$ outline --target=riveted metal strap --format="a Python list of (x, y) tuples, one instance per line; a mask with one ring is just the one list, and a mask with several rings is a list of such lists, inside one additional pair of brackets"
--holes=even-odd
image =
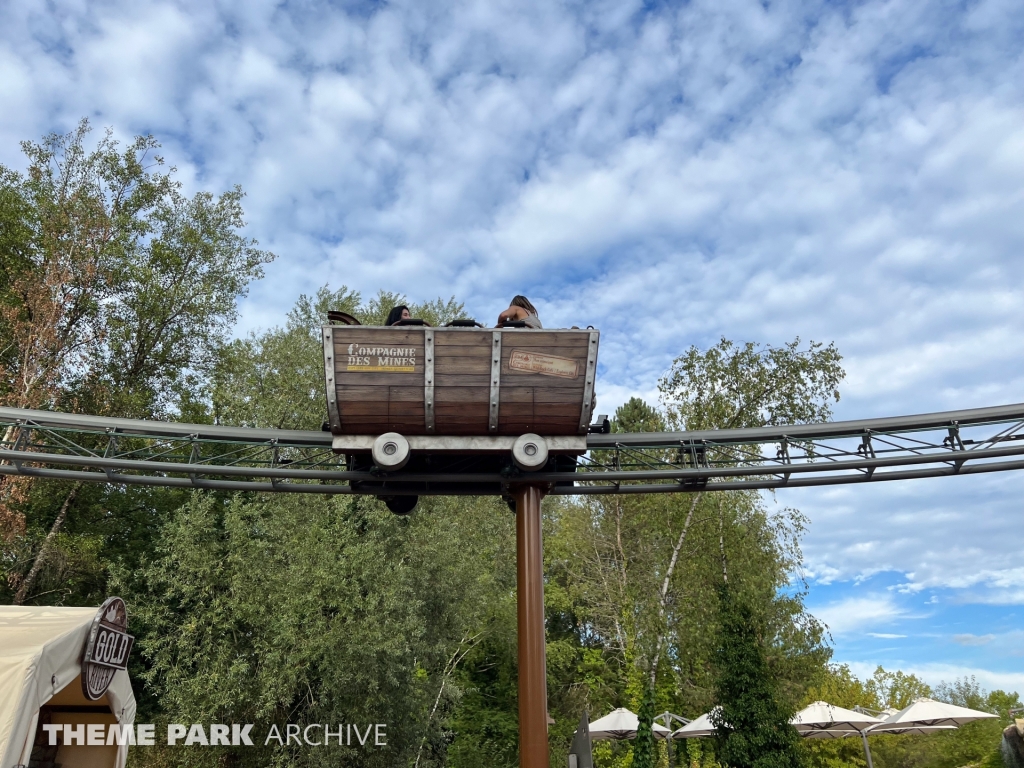
[(579, 428), (580, 434), (586, 434), (591, 420), (594, 401), (594, 388), (596, 377), (598, 348), (599, 344), (599, 331), (593, 331), (589, 335), (586, 367), (584, 372), (585, 376), (583, 398)]
[(494, 331), (493, 334), (489, 406), (489, 432), (495, 432), (498, 427), (500, 383), (501, 359), (501, 331)]
[(435, 434), (434, 386), (434, 329), (424, 329), (424, 393), (425, 427), (427, 434)]
[(331, 326), (324, 326), (323, 333), (326, 395), (330, 429), (334, 434), (341, 431), (341, 421), (337, 398), (337, 389), (335, 380), (336, 362), (336, 357), (333, 339), (333, 332)]

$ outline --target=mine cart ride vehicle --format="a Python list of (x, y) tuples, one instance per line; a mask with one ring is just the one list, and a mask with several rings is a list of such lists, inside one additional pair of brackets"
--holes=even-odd
[[(391, 327), (363, 326), (344, 313), (332, 312), (323, 333), (328, 419), (334, 452), (345, 454), (350, 470), (374, 472), (381, 480), (359, 481), (353, 485), (380, 496), (394, 513), (411, 512), (419, 493), (501, 494), (500, 484), (485, 482), (476, 485), (446, 481), (446, 475), (473, 473), (514, 478), (518, 473), (544, 470), (571, 471), (586, 448), (586, 437), (592, 426), (599, 332), (592, 329), (539, 330), (516, 321), (490, 330), (468, 319), (432, 328), (419, 320), (405, 320)], [(422, 479), (402, 480), (411, 474)]]

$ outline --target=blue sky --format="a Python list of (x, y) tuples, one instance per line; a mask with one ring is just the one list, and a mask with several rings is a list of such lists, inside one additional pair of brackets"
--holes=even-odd
[[(481, 319), (492, 319), (514, 292), (530, 295), (547, 325), (594, 324), (602, 329), (600, 411), (609, 411), (633, 393), (655, 399), (657, 379), (684, 348), (727, 338), (779, 344), (797, 337), (837, 343), (848, 369), (836, 418), (860, 418), (1023, 401), (1024, 213), (1024, 20), (1018, 0), (869, 0), (862, 2), (699, 0), (684, 2), (354, 2), (5, 0), (0, 10), (0, 163), (22, 167), (18, 141), (73, 126), (82, 115), (124, 137), (152, 131), (190, 190), (245, 187), (250, 232), (280, 257), (242, 304), (242, 330), (277, 324), (298, 295), (330, 282), (371, 294), (384, 287), (420, 300), (455, 294)], [(836, 658), (868, 673), (877, 663), (919, 673), (932, 682), (974, 673), (984, 686), (1024, 689), (1024, 575), (1021, 516), (1024, 474), (780, 492), (776, 503), (801, 508), (812, 520), (804, 542), (810, 607), (831, 625)]]

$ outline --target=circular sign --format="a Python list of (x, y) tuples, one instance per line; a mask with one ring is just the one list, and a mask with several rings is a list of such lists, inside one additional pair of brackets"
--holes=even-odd
[(127, 661), (135, 639), (127, 633), (127, 614), (124, 601), (118, 597), (110, 597), (102, 605), (92, 623), (83, 653), (81, 677), (83, 693), (90, 700), (98, 700), (103, 696), (118, 669), (127, 669)]

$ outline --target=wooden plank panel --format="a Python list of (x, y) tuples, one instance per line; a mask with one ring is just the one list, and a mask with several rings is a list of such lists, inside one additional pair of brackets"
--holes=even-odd
[(435, 403), (435, 415), (438, 416), (442, 415), (449, 419), (456, 420), (478, 420), (482, 418), (485, 431), (488, 409), (488, 405), (486, 402), (464, 403), (457, 403), (447, 402), (447, 403)]
[(589, 343), (589, 331), (564, 331), (558, 332), (531, 330), (508, 330), (502, 329), (502, 345), (514, 346), (521, 343), (533, 347), (547, 346), (545, 347), (570, 346), (581, 343), (585, 346)]
[(581, 405), (577, 406), (566, 404), (556, 404), (536, 403), (534, 406), (534, 413), (539, 418), (559, 418), (573, 420), (578, 425), (581, 409)]
[(377, 400), (385, 402), (389, 399), (389, 387), (384, 385), (370, 386), (363, 386), (343, 384), (335, 387), (339, 401), (373, 401)]
[(482, 387), (489, 390), (490, 384), (490, 379), (489, 375), (483, 375), (471, 374), (467, 375), (451, 374), (435, 374), (435, 396), (442, 388), (455, 387)]
[(435, 403), (452, 403), (456, 404), (463, 403), (489, 403), (489, 389), (485, 387), (453, 387), (449, 386), (442, 389), (435, 389)]
[(508, 386), (506, 380), (502, 380), (499, 402), (522, 402), (531, 401), (538, 404), (544, 403), (554, 405), (559, 404), (568, 405), (578, 408), (582, 406), (582, 389), (533, 387)]
[(389, 401), (393, 403), (396, 402), (414, 402), (423, 405), (424, 395), (424, 391), (422, 387), (414, 387), (392, 386), (388, 388), (389, 392)]
[(379, 428), (380, 426), (387, 423), (387, 414), (383, 416), (351, 416), (346, 419), (343, 415), (341, 418), (341, 428), (350, 434), (359, 434), (386, 431)]
[(410, 327), (400, 328), (395, 328), (360, 326), (341, 327), (335, 326), (332, 331), (332, 338), (336, 349), (344, 349), (350, 344), (381, 346), (412, 345), (423, 346), (423, 329)]
[(435, 361), (435, 375), (445, 374), (458, 375), (490, 375), (491, 367), (491, 361), (489, 356), (450, 358), (438, 355)]
[(382, 386), (386, 388), (392, 386), (422, 387), (424, 378), (422, 366), (417, 366), (416, 372), (412, 373), (386, 372), (336, 372), (336, 387), (371, 387)]
[(528, 403), (532, 405), (534, 398), (535, 389), (531, 387), (510, 387), (502, 386), (499, 391), (499, 402), (502, 406), (506, 403)]
[(339, 411), (343, 420), (348, 417), (353, 416), (375, 416), (386, 419), (388, 415), (390, 406), (388, 402), (376, 402), (354, 401), (353, 402), (343, 403), (339, 405)]
[(535, 387), (531, 388), (534, 393), (533, 401), (537, 403), (566, 404), (572, 404), (578, 406), (582, 406), (582, 389), (576, 390), (569, 388), (556, 388)]
[(458, 359), (469, 358), (479, 358), (490, 359), (490, 345), (474, 346), (441, 346), (435, 345), (435, 352), (438, 360)]
[(411, 420), (417, 417), (421, 419), (424, 417), (425, 411), (422, 403), (396, 402), (392, 401), (389, 405), (388, 412), (388, 418), (403, 417), (407, 417)]
[(545, 376), (540, 374), (509, 370), (507, 364), (503, 364), (501, 372), (501, 386), (533, 387), (539, 390), (546, 389), (563, 389), (578, 390), (582, 393), (585, 381), (581, 374), (576, 380), (553, 376)]
[(441, 346), (446, 347), (456, 347), (461, 346), (490, 348), (492, 341), (492, 334), (491, 330), (463, 331), (448, 332), (438, 329), (435, 333), (435, 347)]
[(519, 338), (507, 339), (503, 337), (502, 342), (503, 353), (515, 348), (527, 349), (531, 351), (548, 351), (552, 354), (559, 354), (571, 357), (586, 357), (589, 343), (586, 339), (578, 341), (567, 339), (563, 340), (559, 343), (536, 343), (531, 339), (524, 340)]

